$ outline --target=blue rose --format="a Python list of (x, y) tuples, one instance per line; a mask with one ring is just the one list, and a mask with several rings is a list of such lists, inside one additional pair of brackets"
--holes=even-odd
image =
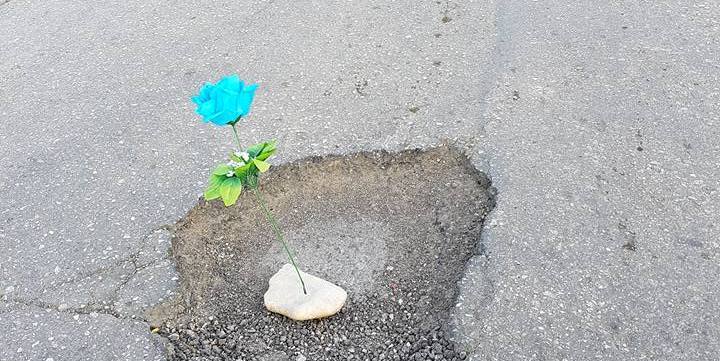
[(246, 86), (242, 80), (236, 75), (232, 75), (223, 78), (215, 84), (206, 83), (201, 89), (197, 96), (192, 97), (192, 101), (197, 105), (196, 113), (203, 117), (203, 120), (221, 126), (235, 123), (239, 118), (248, 114), (258, 85), (254, 84)]

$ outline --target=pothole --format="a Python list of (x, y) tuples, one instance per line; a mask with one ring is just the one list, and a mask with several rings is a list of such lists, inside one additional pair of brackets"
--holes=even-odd
[(300, 266), (305, 271), (322, 277), (346, 289), (349, 295), (348, 302), (339, 314), (323, 320), (296, 322), (266, 311), (261, 302), (268, 280), (286, 260), (262, 215), (249, 194), (243, 195), (236, 206), (226, 208), (219, 202), (201, 203), (176, 225), (173, 252), (181, 278), (180, 296), (153, 311), (162, 325), (161, 332), (169, 339), (168, 354), (171, 360), (459, 360), (466, 358), (449, 339), (446, 331), (466, 261), (477, 251), (483, 220), (493, 205), (488, 178), (474, 168), (463, 154), (451, 147), (440, 147), (424, 151), (416, 150), (397, 153), (373, 152), (308, 159), (276, 168), (264, 180), (262, 189), (294, 249)]

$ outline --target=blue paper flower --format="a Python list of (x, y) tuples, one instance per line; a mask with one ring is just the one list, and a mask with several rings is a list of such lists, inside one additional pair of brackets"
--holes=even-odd
[(192, 97), (192, 101), (197, 105), (196, 113), (203, 117), (203, 120), (221, 126), (233, 123), (250, 112), (251, 104), (258, 85), (254, 84), (246, 86), (242, 80), (236, 75), (232, 75), (223, 78), (215, 84), (206, 83), (201, 89), (197, 96)]

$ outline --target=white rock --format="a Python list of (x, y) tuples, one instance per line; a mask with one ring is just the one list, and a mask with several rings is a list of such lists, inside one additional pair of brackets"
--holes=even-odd
[(308, 294), (304, 294), (295, 269), (289, 264), (285, 264), (269, 281), (269, 287), (264, 296), (264, 305), (269, 311), (277, 313), (298, 321), (322, 318), (331, 316), (340, 311), (347, 299), (347, 294), (345, 290), (327, 281), (309, 274), (301, 272)]

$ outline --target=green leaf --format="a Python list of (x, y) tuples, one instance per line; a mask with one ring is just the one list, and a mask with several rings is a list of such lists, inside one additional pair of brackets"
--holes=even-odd
[(223, 182), (225, 178), (224, 176), (211, 175), (208, 186), (204, 193), (205, 199), (209, 201), (221, 197), (220, 191), (220, 187)]
[(275, 149), (270, 150), (272, 151), (264, 151), (259, 155), (255, 158), (263, 161), (267, 159), (272, 156), (275, 152)]
[(275, 147), (275, 140), (270, 140), (272, 141), (267, 141), (255, 144), (249, 147), (247, 151), (250, 156), (250, 158), (254, 158), (259, 156), (265, 153), (274, 151)]
[(241, 179), (244, 178), (248, 170), (248, 167), (242, 166), (244, 167), (239, 167), (234, 170), (234, 176)]
[(239, 167), (235, 168), (234, 172), (234, 176), (240, 180), (243, 185), (244, 183), (245, 185), (248, 174), (252, 173), (254, 169), (253, 164), (253, 162), (249, 162), (249, 163), (241, 167)]
[(276, 150), (276, 145), (274, 140), (270, 140), (272, 141), (265, 142), (265, 146), (260, 153), (255, 157), (258, 159), (263, 161), (265, 160), (274, 154)]
[(246, 149), (247, 153), (249, 154), (250, 158), (254, 158), (258, 156), (262, 150), (266, 147), (266, 142), (261, 142), (263, 143), (258, 143), (251, 146)]
[(270, 168), (270, 164), (269, 163), (262, 160), (260, 160), (256, 158), (256, 159), (253, 160), (253, 162), (260, 172), (263, 173), (265, 172)]
[(235, 204), (242, 190), (242, 183), (240, 179), (236, 177), (225, 178), (220, 187), (220, 194), (225, 206), (230, 206)]
[(228, 173), (229, 171), (233, 171), (233, 168), (226, 164), (220, 164), (222, 165), (218, 165), (213, 171), (213, 175), (224, 175)]

